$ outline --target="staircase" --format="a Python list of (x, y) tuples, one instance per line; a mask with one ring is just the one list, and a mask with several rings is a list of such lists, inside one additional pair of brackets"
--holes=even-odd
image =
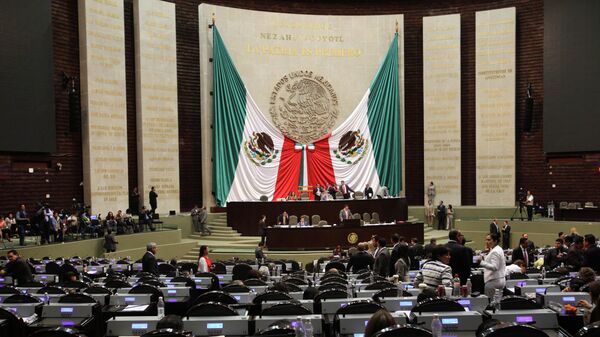
[(207, 223), (212, 235), (203, 236), (199, 233), (195, 233), (189, 236), (189, 239), (197, 240), (199, 245), (182, 257), (186, 260), (197, 260), (198, 258), (200, 245), (207, 245), (211, 253), (227, 254), (229, 253), (233, 255), (243, 253), (253, 252), (260, 240), (260, 236), (241, 236), (241, 234), (227, 225), (227, 215), (224, 213), (213, 213), (209, 215)]

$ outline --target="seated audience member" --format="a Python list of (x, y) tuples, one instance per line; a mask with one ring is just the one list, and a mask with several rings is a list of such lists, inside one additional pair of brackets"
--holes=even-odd
[(535, 259), (533, 252), (529, 250), (528, 246), (528, 242), (527, 238), (522, 237), (519, 241), (519, 246), (512, 251), (512, 259), (515, 260), (522, 260), (528, 268), (529, 267), (533, 264), (534, 257)]
[(523, 260), (516, 260), (510, 265), (506, 266), (505, 271), (507, 276), (513, 273), (520, 273), (525, 274), (527, 269), (525, 264)]
[(584, 254), (583, 249), (583, 238), (580, 236), (574, 236), (572, 245), (569, 248), (566, 259), (565, 264), (570, 267), (574, 270), (579, 270), (583, 263)]
[(339, 272), (337, 268), (332, 268), (334, 267), (327, 269), (325, 273), (326, 274), (339, 274)]
[(261, 277), (259, 278), (265, 281), (269, 279), (270, 275), (269, 267), (265, 265), (259, 267), (258, 271)]
[(374, 260), (373, 256), (366, 251), (367, 243), (362, 242), (358, 244), (357, 249), (358, 249), (357, 253), (351, 256), (345, 270), (355, 272), (361, 270), (367, 269), (372, 270), (373, 266)]
[(294, 191), (290, 191), (287, 197), (288, 202), (289, 201), (293, 201), (298, 200), (298, 196)]
[(564, 246), (564, 240), (560, 237), (555, 240), (555, 244), (554, 248), (548, 250), (544, 258), (544, 266), (548, 268), (553, 269), (561, 265), (566, 260), (567, 250)]
[(591, 299), (591, 303), (585, 300), (580, 300), (577, 305), (585, 308), (583, 320), (585, 325), (586, 325), (600, 321), (600, 311), (598, 308), (598, 304), (600, 300), (600, 281), (595, 281), (590, 284), (588, 288)]
[(584, 255), (583, 266), (590, 267), (595, 271), (598, 272), (600, 271), (600, 248), (596, 244), (596, 237), (592, 234), (586, 234), (584, 238), (584, 249), (585, 251)]
[(181, 317), (177, 315), (171, 314), (165, 316), (158, 321), (156, 325), (156, 330), (165, 329), (172, 329), (176, 331), (182, 331), (183, 329), (183, 323)]
[(417, 288), (422, 283), (423, 283), (430, 287), (435, 288), (439, 285), (443, 285), (446, 287), (452, 287), (452, 271), (449, 265), (450, 257), (450, 251), (444, 246), (438, 245), (432, 249), (432, 254), (431, 259), (422, 264), (422, 268), (415, 277), (414, 284)]
[(364, 190), (364, 197), (367, 199), (372, 199), (374, 195), (373, 189), (368, 185), (370, 184), (366, 184), (366, 186)]
[(529, 233), (523, 233), (521, 237), (527, 239), (527, 242), (528, 246), (527, 246), (530, 251), (532, 251), (536, 249), (536, 247), (533, 241), (529, 239), (528, 234)]
[(392, 326), (396, 324), (394, 317), (386, 310), (379, 310), (374, 313), (368, 321), (365, 328), (364, 337), (372, 337), (379, 331), (385, 328)]
[(199, 272), (209, 272), (211, 271), (212, 263), (209, 257), (208, 256), (208, 252), (209, 254), (208, 248), (206, 245), (202, 245), (200, 248), (199, 252), (198, 269)]
[(333, 250), (332, 255), (335, 257), (342, 257), (346, 255), (344, 251), (341, 247), (341, 245), (337, 245), (335, 249)]
[(114, 215), (112, 211), (109, 211), (104, 221), (105, 227), (108, 231), (110, 228), (111, 232), (118, 230), (117, 229), (117, 222)]
[(9, 250), (7, 253), (8, 262), (3, 270), (0, 271), (0, 275), (6, 275), (11, 276), (17, 281), (17, 285), (21, 285), (33, 281), (32, 272), (28, 264), (25, 259), (21, 258), (16, 250)]

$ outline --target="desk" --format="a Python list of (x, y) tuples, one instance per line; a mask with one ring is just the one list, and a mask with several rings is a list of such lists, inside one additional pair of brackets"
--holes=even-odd
[(554, 219), (560, 221), (587, 221), (600, 222), (600, 208), (594, 208), (572, 209), (565, 209), (555, 208), (554, 215)]
[(295, 215), (299, 217), (302, 215), (320, 215), (321, 219), (326, 221), (330, 224), (339, 223), (339, 211), (347, 204), (352, 212), (362, 214), (366, 212), (371, 213), (375, 212), (379, 213), (381, 222), (402, 221), (407, 220), (408, 210), (407, 202), (405, 198), (387, 198), (383, 199), (355, 200), (348, 199), (325, 201), (302, 201), (262, 202), (258, 201), (242, 202), (227, 202), (227, 224), (244, 235), (258, 235), (258, 223), (262, 214), (267, 215), (267, 225), (271, 226), (276, 224), (277, 216), (286, 210), (290, 216)]
[(375, 225), (356, 227), (314, 227), (292, 228), (268, 228), (267, 243), (269, 250), (280, 249), (296, 249), (300, 248), (309, 249), (332, 249), (339, 243), (344, 249), (356, 244), (348, 241), (349, 235), (354, 232), (358, 237), (359, 242), (370, 240), (371, 236), (375, 234), (382, 236), (388, 240), (395, 233), (408, 238), (415, 237), (422, 242), (424, 235), (424, 228), (423, 223), (403, 223), (405, 224)]

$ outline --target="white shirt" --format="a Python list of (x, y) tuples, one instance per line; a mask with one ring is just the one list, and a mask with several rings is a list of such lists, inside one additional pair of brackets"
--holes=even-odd
[(521, 273), (522, 271), (520, 266), (514, 264), (510, 264), (512, 265), (506, 266), (505, 270), (507, 275), (509, 275), (513, 273)]
[(489, 253), (481, 263), (481, 267), (485, 268), (484, 271), (484, 282), (487, 282), (498, 279), (504, 279), (506, 274), (505, 267), (506, 269), (506, 263), (503, 250), (499, 245), (496, 245)]
[(210, 272), (208, 269), (208, 265), (205, 258), (204, 257), (200, 257), (199, 260), (198, 268), (198, 272)]

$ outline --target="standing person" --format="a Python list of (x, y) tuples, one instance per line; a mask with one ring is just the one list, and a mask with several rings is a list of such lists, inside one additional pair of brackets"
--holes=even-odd
[(157, 245), (153, 242), (149, 242), (146, 247), (146, 252), (142, 258), (142, 271), (150, 273), (158, 276), (158, 266), (155, 255), (157, 251)]
[(526, 199), (526, 203), (527, 215), (528, 221), (532, 221), (533, 216), (534, 198), (534, 197), (528, 189), (527, 191)]
[(453, 221), (454, 213), (453, 206), (450, 204), (449, 204), (447, 209), (446, 216), (446, 230), (452, 230), (453, 228)]
[(190, 212), (191, 217), (192, 219), (193, 227), (196, 232), (201, 232), (202, 234), (202, 230), (200, 226), (200, 207), (199, 209), (198, 205), (194, 205), (194, 206)]
[(437, 208), (438, 222), (438, 230), (444, 230), (446, 225), (446, 207), (443, 203), (443, 199), (438, 206)]
[(116, 250), (116, 246), (118, 243), (111, 229), (112, 228), (107, 228), (107, 233), (104, 238), (104, 247), (107, 253), (115, 252)]
[(10, 234), (8, 239), (9, 243), (11, 241), (11, 237), (15, 235), (17, 228), (17, 224), (16, 219), (13, 213), (11, 212), (10, 211), (5, 219), (6, 225), (10, 230)]
[(436, 192), (436, 188), (432, 180), (427, 188), (426, 195), (427, 193), (428, 202), (430, 201), (433, 205), (435, 201)]
[(407, 245), (402, 245), (402, 244), (398, 246), (398, 259), (394, 265), (394, 270), (395, 274), (399, 276), (399, 282), (410, 282), (409, 272), (411, 263), (410, 259), (408, 255), (408, 249), (409, 249)]
[(0, 242), (3, 242), (4, 238), (5, 238), (10, 241), (10, 229), (8, 225), (7, 227), (7, 223), (6, 221), (2, 215), (0, 215)]
[(499, 239), (498, 234), (488, 234), (486, 237), (486, 245), (491, 249), (485, 257), (483, 261), (481, 261), (480, 266), (484, 268), (485, 295), (489, 298), (493, 298), (496, 288), (502, 291), (505, 285), (505, 268), (506, 264), (503, 249), (498, 245)]
[(511, 225), (510, 227), (510, 225), (506, 219), (503, 224), (503, 226), (501, 230), (502, 234), (502, 248), (505, 249), (509, 249), (510, 247)]
[(354, 192), (355, 191), (351, 188), (342, 180), (340, 185), (339, 190), (342, 194), (344, 199), (350, 199), (351, 194), (349, 194)]
[(340, 222), (342, 223), (345, 221), (343, 220), (352, 219), (352, 213), (347, 204), (346, 204), (342, 210), (340, 210), (339, 215)]
[(396, 272), (395, 265), (399, 258), (399, 246), (404, 245), (402, 246), (406, 246), (405, 244), (401, 244), (400, 242), (399, 235), (397, 234), (393, 234), (391, 238), (391, 239), (393, 246), (391, 250), (390, 260), (389, 264), (390, 268), (389, 276), (393, 276)]
[(489, 226), (489, 233), (491, 234), (495, 234), (500, 235), (500, 229), (496, 218), (494, 218), (492, 222)]
[(266, 259), (266, 255), (264, 252), (264, 243), (259, 242), (259, 243), (255, 249), (255, 259), (259, 262), (257, 263), (262, 263), (263, 260)]
[(364, 195), (366, 199), (372, 199), (374, 194), (373, 190), (368, 183), (366, 186), (364, 190)]
[(530, 267), (533, 263), (534, 256), (533, 256), (532, 252), (529, 251), (528, 246), (527, 239), (522, 237), (519, 241), (519, 246), (513, 250), (512, 255), (512, 259), (513, 261), (520, 260), (524, 261), (526, 267)]
[(427, 221), (427, 223), (429, 226), (433, 226), (434, 222), (435, 214), (435, 209), (431, 200), (428, 200), (427, 206), (425, 208), (425, 213)]
[(131, 193), (130, 198), (130, 204), (129, 209), (130, 207), (130, 213), (133, 215), (139, 215), (140, 210), (139, 203), (139, 199), (140, 195), (137, 187), (134, 187)]
[(153, 186), (152, 185), (151, 190), (149, 193), (149, 201), (151, 209), (150, 211), (152, 215), (153, 217), (155, 213), (157, 208), (157, 201), (158, 195), (155, 190), (155, 187)]
[(384, 237), (380, 237), (377, 241), (377, 248), (374, 254), (374, 258), (375, 260), (373, 266), (373, 270), (374, 274), (384, 277), (387, 277), (389, 272), (389, 267), (390, 255), (388, 250), (386, 246), (387, 243)]
[(323, 189), (320, 185), (320, 184), (317, 183), (315, 187), (313, 189), (314, 200), (316, 201), (320, 201), (321, 200), (321, 196), (324, 190)]
[(347, 271), (351, 271), (355, 273), (358, 271), (366, 269), (372, 269), (374, 262), (373, 256), (366, 251), (368, 244), (364, 242), (362, 242), (357, 245), (358, 252), (355, 254), (350, 256), (349, 261), (347, 265)]
[(212, 233), (209, 228), (207, 222), (208, 218), (208, 214), (206, 206), (204, 206), (200, 209), (199, 218), (200, 227), (202, 235), (212, 235)]
[(410, 262), (410, 269), (414, 270), (418, 270), (420, 266), (419, 265), (419, 264), (421, 260), (425, 255), (425, 251), (423, 245), (419, 243), (417, 238), (414, 237), (410, 239), (410, 245), (408, 248), (408, 254)]
[(260, 219), (258, 225), (258, 233), (260, 237), (261, 235), (261, 239), (260, 243), (261, 243), (264, 245), (266, 243), (267, 231), (266, 219), (266, 215), (263, 214)]
[(452, 270), (452, 275), (458, 274), (462, 285), (466, 284), (467, 279), (470, 277), (471, 271), (471, 267), (473, 260), (473, 252), (470, 248), (463, 246), (460, 242), (463, 235), (459, 230), (454, 229), (449, 232), (449, 242), (445, 245), (449, 250), (451, 255), (451, 259), (449, 264)]
[(16, 250), (9, 250), (7, 253), (7, 257), (9, 261), (5, 266), (4, 270), (0, 271), (0, 275), (8, 275), (13, 277), (17, 282), (17, 286), (25, 284), (33, 281), (33, 278), (31, 270), (26, 261), (22, 258), (21, 258)]
[(198, 272), (209, 272), (211, 271), (212, 263), (209, 257), (208, 256), (208, 248), (205, 244), (200, 247), (198, 265)]

